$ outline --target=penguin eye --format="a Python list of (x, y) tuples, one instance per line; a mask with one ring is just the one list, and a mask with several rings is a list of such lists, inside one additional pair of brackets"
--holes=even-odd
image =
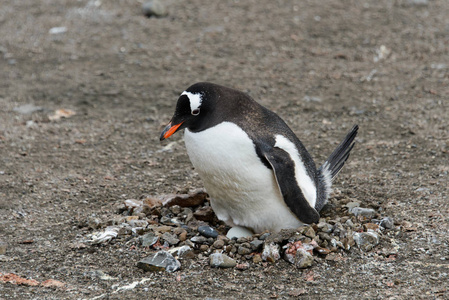
[(199, 109), (195, 109), (190, 113), (195, 116), (196, 116), (200, 113), (200, 109), (198, 108)]

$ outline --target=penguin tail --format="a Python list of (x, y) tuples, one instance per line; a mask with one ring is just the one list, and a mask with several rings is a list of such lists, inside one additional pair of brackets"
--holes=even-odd
[(324, 187), (324, 197), (319, 197), (321, 201), (318, 201), (316, 208), (319, 211), (325, 204), (331, 192), (332, 183), (334, 179), (338, 174), (344, 165), (347, 159), (349, 158), (350, 152), (354, 146), (355, 142), (355, 138), (359, 129), (358, 125), (354, 125), (350, 131), (345, 138), (331, 154), (321, 167), (318, 169), (319, 175), (319, 180), (323, 183)]

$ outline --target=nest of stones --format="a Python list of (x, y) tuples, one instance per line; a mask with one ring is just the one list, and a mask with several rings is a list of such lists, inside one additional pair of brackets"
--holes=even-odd
[[(175, 194), (165, 195), (158, 198), (150, 197), (140, 200), (128, 199), (116, 209), (116, 213), (120, 215), (104, 222), (96, 218), (89, 218), (86, 225), (98, 231), (88, 234), (83, 241), (92, 245), (106, 244), (114, 240), (126, 239), (127, 243), (148, 250), (150, 255), (137, 263), (138, 267), (148, 271), (166, 270), (172, 272), (183, 268), (180, 261), (208, 257), (211, 267), (247, 269), (252, 264), (259, 264), (265, 262), (275, 262), (282, 258), (298, 268), (306, 268), (311, 266), (322, 258), (328, 260), (338, 260), (344, 252), (356, 248), (366, 251), (370, 251), (379, 244), (385, 233), (395, 229), (395, 224), (390, 217), (382, 217), (376, 209), (360, 207), (360, 202), (343, 199), (334, 199), (322, 213), (323, 216), (317, 224), (302, 226), (296, 229), (286, 229), (279, 232), (266, 232), (249, 236), (225, 236), (230, 228), (217, 219), (211, 207), (205, 191), (197, 190), (187, 194)], [(340, 207), (335, 210), (336, 202)]]

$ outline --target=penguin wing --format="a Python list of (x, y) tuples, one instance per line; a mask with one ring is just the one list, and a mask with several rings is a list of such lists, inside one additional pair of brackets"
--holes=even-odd
[(263, 155), (270, 165), (273, 171), (279, 188), (285, 202), (290, 209), (298, 218), (302, 222), (309, 224), (318, 222), (320, 216), (316, 209), (311, 206), (304, 196), (304, 195), (296, 180), (295, 173), (295, 164), (288, 153), (280, 148), (274, 147), (267, 151), (264, 151)]

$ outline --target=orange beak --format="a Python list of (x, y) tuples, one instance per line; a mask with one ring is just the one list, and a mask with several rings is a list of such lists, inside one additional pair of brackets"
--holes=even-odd
[(160, 138), (161, 141), (169, 137), (177, 131), (180, 126), (181, 126), (183, 122), (180, 123), (172, 126), (171, 121), (165, 128), (162, 132)]

